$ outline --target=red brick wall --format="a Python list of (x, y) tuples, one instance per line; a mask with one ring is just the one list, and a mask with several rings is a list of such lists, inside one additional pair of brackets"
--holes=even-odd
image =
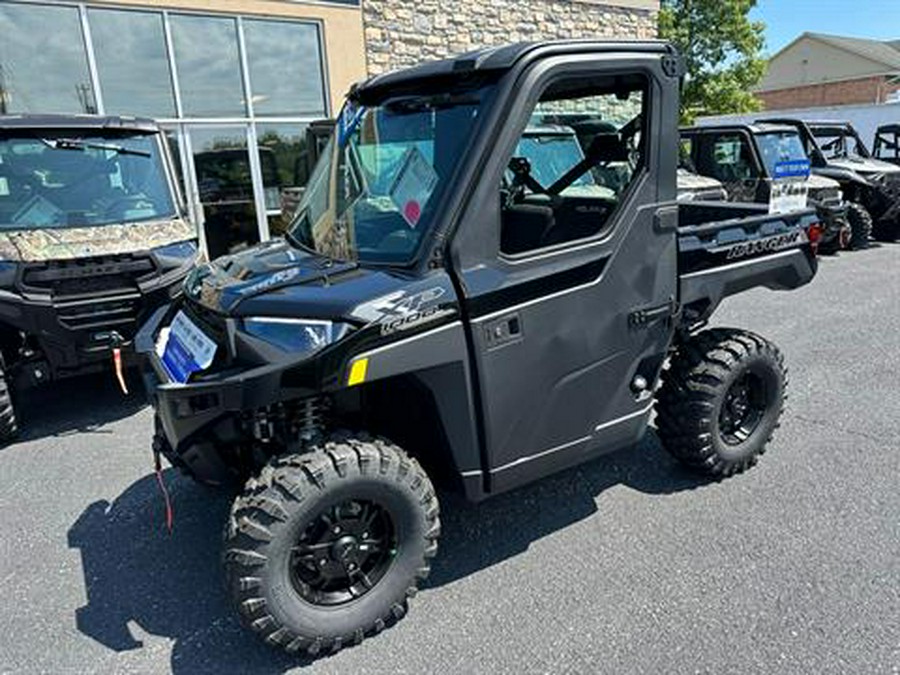
[(826, 83), (757, 93), (758, 98), (763, 101), (765, 109), (770, 110), (855, 104), (882, 103), (891, 92), (900, 90), (900, 84), (888, 85), (886, 79), (880, 76), (830, 83)]

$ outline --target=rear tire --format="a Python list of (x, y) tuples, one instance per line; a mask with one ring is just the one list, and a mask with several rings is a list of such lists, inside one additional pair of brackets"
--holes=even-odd
[(18, 423), (12, 399), (11, 391), (4, 371), (0, 368), (0, 445), (6, 445), (18, 436)]
[(873, 228), (873, 221), (871, 216), (867, 210), (860, 204), (852, 202), (848, 204), (847, 218), (851, 233), (848, 250), (861, 250), (868, 247)]
[(742, 472), (756, 464), (778, 426), (784, 405), (787, 375), (780, 352), (773, 344), (750, 332), (732, 329), (715, 329), (700, 333), (681, 345), (671, 362), (657, 396), (656, 423), (662, 444), (675, 458), (692, 469), (718, 479)]
[(273, 458), (234, 502), (226, 529), (224, 560), (226, 583), (244, 624), (269, 644), (293, 653), (304, 652), (314, 656), (356, 644), (402, 618), (418, 584), (428, 576), (440, 533), (439, 508), (432, 484), (417, 462), (387, 440), (338, 433), (303, 453)]

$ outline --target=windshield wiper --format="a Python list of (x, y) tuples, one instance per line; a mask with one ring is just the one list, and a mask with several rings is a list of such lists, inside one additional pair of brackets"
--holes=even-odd
[(118, 154), (142, 156), (148, 158), (152, 156), (149, 151), (138, 150), (112, 144), (94, 143), (72, 138), (47, 139), (41, 138), (41, 142), (53, 149), (66, 150), (76, 150), (91, 149), (111, 151)]

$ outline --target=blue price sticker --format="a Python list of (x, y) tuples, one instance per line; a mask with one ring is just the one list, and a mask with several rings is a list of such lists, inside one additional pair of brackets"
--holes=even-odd
[(774, 167), (774, 179), (797, 178), (801, 178), (805, 179), (809, 178), (811, 170), (811, 162), (806, 158), (801, 160), (796, 160), (784, 161), (776, 163)]

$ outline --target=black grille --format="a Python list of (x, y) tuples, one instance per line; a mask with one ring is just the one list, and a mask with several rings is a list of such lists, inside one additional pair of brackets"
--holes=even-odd
[(119, 297), (108, 300), (95, 300), (65, 303), (56, 303), (56, 309), (59, 322), (66, 327), (73, 330), (108, 330), (133, 326), (138, 319), (141, 305), (139, 296), (133, 297)]
[(54, 297), (74, 297), (102, 294), (128, 293), (137, 291), (137, 282), (153, 276), (156, 272), (156, 266), (152, 258), (127, 254), (60, 261), (51, 261), (30, 264), (24, 269), (21, 284), (26, 290), (50, 292)]

